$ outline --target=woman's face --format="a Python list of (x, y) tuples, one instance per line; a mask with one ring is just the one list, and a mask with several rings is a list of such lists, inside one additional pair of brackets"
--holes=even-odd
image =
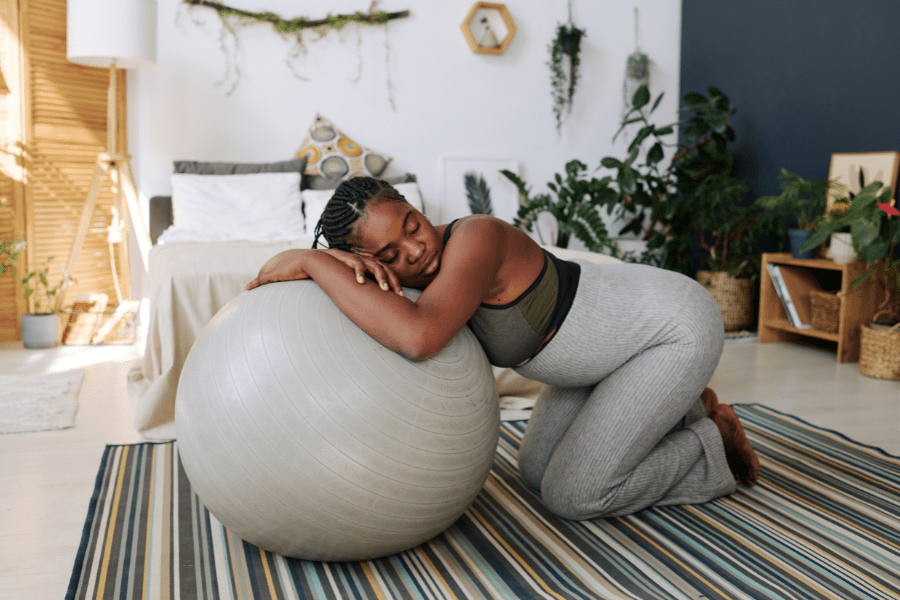
[(405, 202), (387, 200), (367, 206), (366, 215), (357, 224), (355, 245), (360, 249), (360, 253), (374, 257), (393, 270), (402, 285), (423, 290), (435, 277), (439, 269), (443, 245), (434, 228), (421, 212)]

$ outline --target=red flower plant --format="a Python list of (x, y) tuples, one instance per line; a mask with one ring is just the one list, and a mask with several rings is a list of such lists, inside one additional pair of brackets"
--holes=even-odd
[(896, 216), (900, 216), (900, 211), (893, 206), (893, 199), (890, 204), (888, 203), (878, 203), (879, 208), (889, 215)]

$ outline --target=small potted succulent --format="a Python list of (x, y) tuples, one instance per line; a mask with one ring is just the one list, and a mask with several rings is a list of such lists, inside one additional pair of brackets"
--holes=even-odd
[(876, 182), (865, 187), (849, 201), (849, 206), (845, 214), (832, 219), (823, 219), (803, 248), (808, 250), (816, 247), (842, 228), (849, 227), (853, 246), (858, 257), (865, 261), (866, 269), (863, 275), (851, 284), (856, 289), (871, 283), (877, 284), (869, 289), (869, 293), (877, 293), (881, 297), (871, 324), (862, 326), (860, 346), (860, 372), (866, 375), (888, 379), (900, 379), (900, 255), (900, 212), (892, 195), (892, 189)]

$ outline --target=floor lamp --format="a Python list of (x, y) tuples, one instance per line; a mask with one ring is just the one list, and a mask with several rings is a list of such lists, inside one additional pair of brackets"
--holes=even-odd
[[(148, 255), (152, 243), (142, 218), (128, 153), (117, 146), (118, 120), (118, 69), (151, 66), (156, 62), (156, 0), (67, 0), (67, 57), (69, 61), (89, 66), (108, 68), (110, 73), (107, 107), (107, 150), (98, 154), (93, 178), (83, 207), (66, 268), (68, 273), (73, 273), (95, 209), (102, 184), (107, 176), (111, 177), (115, 194), (114, 221), (117, 212), (124, 228), (115, 222), (109, 227), (110, 242), (123, 241), (127, 235), (127, 221), (129, 215), (136, 236), (145, 272), (148, 266)], [(62, 306), (63, 297), (61, 293), (57, 302), (57, 310)]]

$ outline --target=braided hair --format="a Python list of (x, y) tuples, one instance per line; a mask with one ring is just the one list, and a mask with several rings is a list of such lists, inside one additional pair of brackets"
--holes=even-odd
[(388, 200), (406, 202), (405, 198), (392, 186), (384, 181), (369, 177), (354, 177), (341, 183), (327, 203), (315, 228), (312, 247), (317, 249), (320, 235), (324, 238), (329, 247), (350, 252), (357, 251), (350, 241), (358, 221), (363, 218), (369, 205)]

